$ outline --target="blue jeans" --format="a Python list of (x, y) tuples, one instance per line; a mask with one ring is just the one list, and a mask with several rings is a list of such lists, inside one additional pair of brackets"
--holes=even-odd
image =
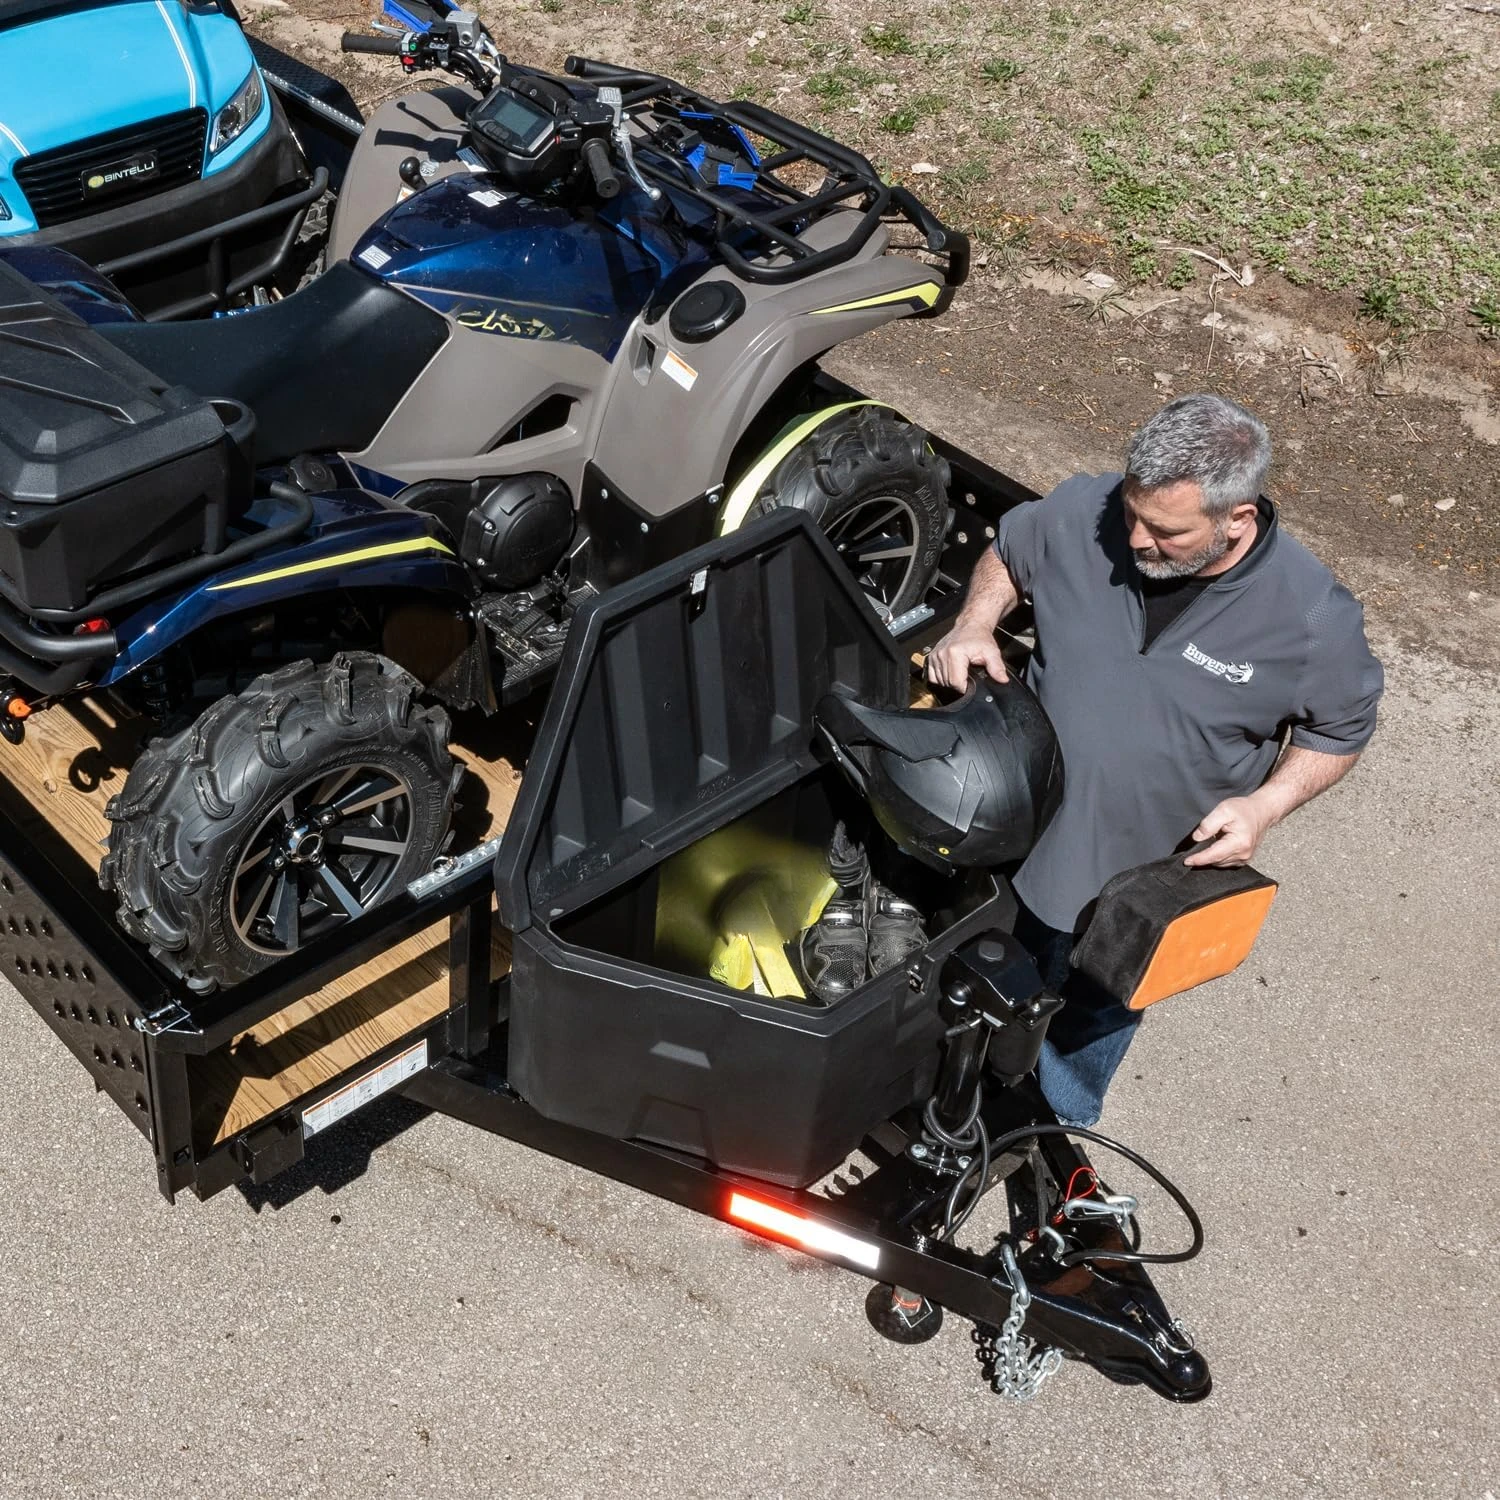
[(1038, 1062), (1038, 1079), (1044, 1097), (1062, 1123), (1091, 1126), (1098, 1122), (1107, 1088), (1133, 1040), (1140, 1017), (1070, 967), (1068, 960), (1075, 935), (1047, 926), (1022, 905), (1016, 922), (1015, 937), (1031, 952), (1047, 987), (1064, 996), (1066, 1003), (1052, 1020)]

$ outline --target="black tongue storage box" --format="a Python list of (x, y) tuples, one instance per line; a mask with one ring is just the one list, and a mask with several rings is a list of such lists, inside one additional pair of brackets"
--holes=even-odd
[(901, 891), (922, 906), (929, 943), (911, 964), (877, 977), (832, 1006), (732, 989), (681, 958), (659, 882), (663, 867), (683, 850), (735, 822), (768, 845), (779, 839), (825, 850), (836, 820), (861, 812), (841, 774), (814, 751), (813, 707), (830, 690), (894, 707), (911, 691), (906, 652), (890, 637), (827, 541), (797, 512), (787, 510), (600, 595), (575, 619), (495, 870), (503, 920), (514, 933), (507, 1080), (543, 1116), (606, 1134), (664, 1145), (785, 1186), (807, 1186), (838, 1165), (876, 1125), (929, 1096), (942, 1047), (936, 974), (948, 952), (983, 930), (1013, 925), (1015, 905), (1006, 882), (983, 870), (944, 875), (911, 866)]
[(98, 590), (189, 555), (221, 551), (231, 518), (250, 498), (253, 418), (243, 405), (206, 400), (180, 387), (171, 387), (111, 345), (84, 321), (0, 260), (0, 593), (23, 612), (82, 610)]

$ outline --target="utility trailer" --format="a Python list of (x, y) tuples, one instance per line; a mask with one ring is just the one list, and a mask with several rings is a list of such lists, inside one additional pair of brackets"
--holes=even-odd
[[(1103, 1138), (1060, 1127), (1024, 1076), (1048, 998), (1010, 932), (1016, 903), (1001, 873), (914, 876), (930, 941), (912, 961), (829, 1006), (761, 996), (718, 983), (676, 953), (664, 895), (673, 861), (735, 830), (820, 847), (853, 794), (814, 750), (811, 711), (830, 689), (894, 707), (912, 694), (911, 641), (893, 637), (822, 536), (790, 510), (673, 559), (591, 600), (573, 622), (552, 693), (534, 728), (501, 715), (467, 749), (470, 811), (454, 853), (396, 897), (239, 984), (204, 994), (175, 979), (120, 932), (96, 881), (106, 802), (133, 750), (130, 725), (89, 700), (34, 714), (23, 743), (0, 754), (0, 963), (6, 976), (148, 1141), (164, 1196), (266, 1182), (302, 1159), (309, 1138), (387, 1092), (841, 1265), (873, 1281), (866, 1309), (877, 1330), (903, 1343), (930, 1338), (946, 1311), (971, 1320), (981, 1372), (998, 1393), (1024, 1400), (1064, 1356), (1185, 1403), (1209, 1394), (1209, 1368), (1153, 1288), (1145, 1263), (1189, 1259), (1203, 1238), (1192, 1209), (1147, 1163), (1126, 1152), (1185, 1209), (1193, 1244), (1165, 1255), (1142, 1252), (1131, 1200), (1109, 1192), (1078, 1143)], [(1029, 491), (948, 449), (958, 513), (928, 631), (940, 629), (999, 514)], [(1003, 1183), (1013, 1203), (1006, 1227), (975, 1249), (956, 1242), (982, 1197)]]

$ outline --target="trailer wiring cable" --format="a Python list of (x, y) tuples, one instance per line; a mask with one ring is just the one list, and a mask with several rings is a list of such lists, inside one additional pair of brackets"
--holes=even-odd
[[(1062, 1200), (1054, 1210), (1048, 1222), (1048, 1226), (1061, 1245), (1064, 1241), (1055, 1226), (1065, 1222), (1064, 1205), (1075, 1197), (1103, 1191), (1104, 1187), (1091, 1164), (1075, 1168), (1070, 1174), (1067, 1186), (1063, 1191)], [(1142, 1241), (1142, 1231), (1138, 1220), (1134, 1214), (1129, 1214), (1126, 1219), (1130, 1236), (1129, 1250), (1138, 1250)], [(1080, 1178), (1089, 1178), (1091, 1184), (1080, 1193), (1076, 1185)], [(1043, 1213), (1039, 1191), (1039, 1217)]]
[(1088, 1128), (1056, 1124), (1034, 1123), (1007, 1132), (987, 1145), (992, 1152), (1002, 1151), (1021, 1142), (1052, 1136), (1086, 1140), (1116, 1153), (1144, 1172), (1171, 1197), (1186, 1219), (1192, 1232), (1192, 1241), (1185, 1250), (1170, 1252), (1147, 1252), (1137, 1249), (1087, 1248), (1062, 1254), (1056, 1258), (1064, 1266), (1084, 1265), (1096, 1261), (1142, 1264), (1177, 1264), (1193, 1259), (1202, 1251), (1205, 1239), (1201, 1220), (1184, 1193), (1163, 1173), (1144, 1157), (1127, 1146)]
[[(923, 1114), (924, 1127), (941, 1144), (956, 1152), (971, 1152), (970, 1159), (949, 1192), (945, 1208), (944, 1224), (938, 1238), (951, 1241), (970, 1216), (987, 1189), (992, 1154), (987, 1131), (980, 1114), (983, 1102), (983, 1086), (976, 1083), (973, 1104), (963, 1124), (952, 1131), (945, 1129), (937, 1119), (936, 1099), (929, 1099)], [(978, 1166), (977, 1187), (962, 1211), (958, 1210), (959, 1197)]]

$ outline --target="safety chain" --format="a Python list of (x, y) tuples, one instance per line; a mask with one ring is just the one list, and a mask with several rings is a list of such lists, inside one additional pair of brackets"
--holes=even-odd
[(1001, 1247), (1002, 1260), (1013, 1291), (1009, 1312), (999, 1331), (987, 1324), (977, 1324), (971, 1332), (983, 1377), (997, 1395), (1017, 1403), (1031, 1401), (1064, 1361), (1062, 1351), (1052, 1346), (1038, 1352), (1034, 1341), (1021, 1332), (1032, 1296), (1017, 1263), (1013, 1247), (1007, 1243)]

